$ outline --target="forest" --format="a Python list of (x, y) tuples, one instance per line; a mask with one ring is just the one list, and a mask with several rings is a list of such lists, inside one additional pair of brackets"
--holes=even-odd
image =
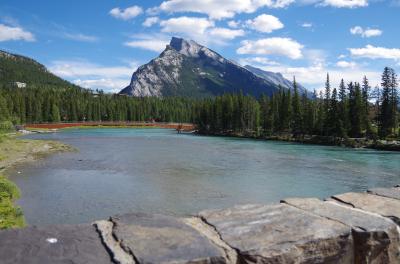
[(271, 97), (263, 96), (259, 98), (241, 94), (227, 94), (213, 98), (203, 99), (194, 99), (179, 97), (157, 98), (153, 97), (135, 98), (85, 89), (66, 83), (51, 82), (30, 84), (22, 89), (9, 82), (0, 83), (0, 121), (8, 120), (15, 124), (56, 122), (97, 121), (146, 121), (169, 122), (190, 122), (196, 124), (200, 133), (209, 134), (259, 137), (277, 135), (284, 133), (295, 136), (308, 135), (316, 135), (343, 138), (360, 138), (383, 139), (399, 137), (399, 118), (398, 77), (393, 69), (386, 67), (382, 74), (381, 87), (370, 88), (368, 78), (364, 77), (362, 83), (353, 82), (345, 83), (344, 79), (337, 88), (333, 88), (327, 75), (325, 90), (311, 95), (299, 93), (295, 78), (293, 82), (293, 90), (281, 89)]

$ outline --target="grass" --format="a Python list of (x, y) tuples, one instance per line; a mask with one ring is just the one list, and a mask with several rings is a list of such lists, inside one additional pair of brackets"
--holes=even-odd
[(25, 226), (25, 220), (22, 211), (20, 207), (14, 205), (13, 202), (20, 197), (20, 192), (17, 186), (3, 176), (0, 175), (0, 229), (17, 228)]
[[(17, 134), (10, 134), (0, 133), (0, 173), (8, 168), (13, 166), (18, 163), (30, 161), (33, 161), (38, 158), (51, 153), (63, 151), (70, 151), (74, 149), (62, 143), (52, 141), (20, 139)], [(0, 174), (0, 229), (17, 228), (25, 226), (25, 220), (21, 208), (14, 205), (15, 200), (20, 197), (20, 192), (17, 186), (5, 177)]]

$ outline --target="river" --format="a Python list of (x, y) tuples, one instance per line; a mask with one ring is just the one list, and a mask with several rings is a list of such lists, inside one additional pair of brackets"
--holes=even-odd
[(280, 142), (177, 134), (174, 130), (162, 129), (92, 128), (90, 129), (68, 129), (54, 134), (37, 134), (26, 136), (32, 139), (45, 139), (58, 140), (78, 148), (80, 152), (61, 153), (27, 164), (19, 166), (9, 171), (10, 178), (20, 187), (23, 196), (17, 203), (22, 207), (28, 224), (33, 225), (84, 223), (121, 213), (136, 212), (160, 213), (174, 215), (193, 214), (201, 210), (228, 207), (236, 204), (259, 203), (273, 203), (288, 197), (315, 197), (324, 198), (334, 194), (355, 191), (363, 191), (371, 187), (389, 187), (400, 183), (400, 154), (396, 153), (362, 149), (353, 149)]

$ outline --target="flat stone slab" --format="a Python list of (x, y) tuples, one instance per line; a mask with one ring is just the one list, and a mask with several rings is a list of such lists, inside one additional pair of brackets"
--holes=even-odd
[(224, 210), (206, 211), (199, 213), (205, 222), (213, 226), (227, 244), (239, 252), (239, 257), (245, 263), (353, 263), (354, 259), (353, 250), (353, 242), (351, 234), (351, 228), (341, 223), (324, 218), (284, 204), (278, 205), (253, 205), (239, 206)]
[(372, 212), (391, 219), (398, 225), (400, 225), (400, 200), (398, 200), (386, 197), (364, 193), (344, 193), (346, 194), (337, 195), (333, 196), (334, 199), (345, 204), (367, 211)]
[(123, 249), (131, 253), (139, 263), (226, 263), (225, 254), (223, 250), (216, 246), (202, 234), (179, 219), (167, 216), (142, 214), (129, 214), (121, 216), (113, 217), (110, 219), (114, 223), (113, 232), (114, 237), (120, 242)]
[(392, 188), (376, 188), (368, 190), (368, 193), (386, 197), (400, 200), (400, 187), (394, 187)]
[(92, 225), (88, 224), (86, 225), (64, 226), (65, 225), (42, 227), (29, 227), (21, 229), (6, 230), (0, 232), (0, 263), (5, 264), (39, 264), (50, 263), (54, 264), (61, 263), (79, 263), (86, 264), (90, 263), (103, 264), (112, 264), (110, 256), (102, 244), (98, 233)]
[(390, 220), (377, 214), (363, 211), (359, 209), (352, 208), (330, 201), (324, 202), (316, 198), (293, 198), (282, 201), (295, 207), (342, 223), (353, 228), (353, 235), (355, 243), (355, 253), (356, 263), (400, 263), (400, 240), (396, 225)]

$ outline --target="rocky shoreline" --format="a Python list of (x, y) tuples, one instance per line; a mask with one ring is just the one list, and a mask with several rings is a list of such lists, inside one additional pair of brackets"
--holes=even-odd
[(53, 153), (69, 151), (74, 151), (74, 148), (60, 142), (44, 140), (30, 140), (18, 138), (22, 133), (11, 133), (13, 134), (2, 135), (0, 142), (0, 173), (4, 172), (5, 170), (18, 164), (27, 162), (31, 162), (37, 159)]
[(6, 173), (7, 170), (18, 164), (35, 161), (37, 159), (57, 152), (72, 151), (73, 148), (62, 143), (53, 141), (35, 140), (20, 139), (18, 136), (22, 133), (9, 133), (7, 134), (0, 134), (0, 225), (0, 229), (20, 227), (24, 227), (25, 223), (23, 213), (21, 208), (15, 205), (15, 200), (20, 197), (20, 192), (17, 186), (4, 176), (1, 175)]
[(312, 145), (335, 146), (345, 147), (352, 148), (365, 148), (388, 151), (400, 151), (400, 140), (375, 140), (364, 138), (349, 138), (329, 137), (325, 136), (309, 135), (295, 136), (291, 134), (283, 134), (267, 136), (256, 136), (250, 133), (248, 134), (243, 134), (228, 132), (220, 132), (222, 133), (198, 131), (195, 133), (198, 135), (211, 136), (244, 138), (262, 140), (278, 141), (299, 143)]
[(170, 216), (135, 213), (115, 216), (89, 224), (73, 225), (59, 225), (39, 227), (33, 226), (22, 229), (0, 231), (0, 258), (3, 263), (122, 263), (126, 264), (151, 263), (227, 263), (231, 264), (256, 263), (400, 263), (400, 187), (372, 189), (363, 193), (348, 193), (332, 196), (324, 201), (314, 198), (288, 198), (278, 204), (266, 205), (258, 204), (237, 206), (227, 209), (204, 211), (195, 215), (178, 218)]

